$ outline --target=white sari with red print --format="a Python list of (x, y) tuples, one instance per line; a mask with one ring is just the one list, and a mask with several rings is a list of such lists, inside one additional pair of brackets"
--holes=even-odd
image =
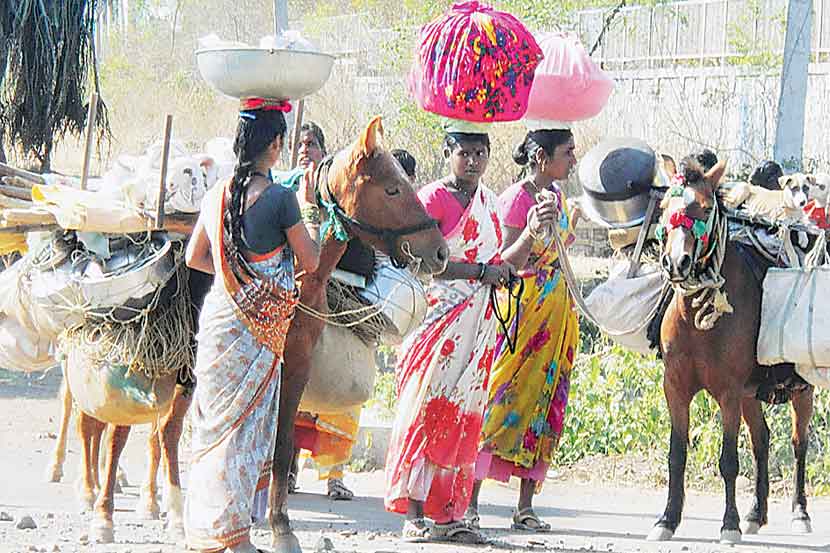
[[(403, 346), (404, 355), (397, 368), (398, 408), (386, 461), (386, 509), (393, 512), (406, 513), (409, 499), (424, 502), (425, 515), (439, 523), (462, 519), (471, 497), (478, 444), (487, 397), (488, 380), (494, 354), (496, 335), (496, 322), (490, 302), (490, 288), (477, 281), (458, 280), (444, 281), (435, 279), (427, 292), (430, 310), (423, 325), (407, 339)], [(480, 185), (459, 222), (446, 236), (452, 260), (489, 263), (498, 260), (502, 244), (502, 231), (497, 212), (497, 196), (490, 190)]]

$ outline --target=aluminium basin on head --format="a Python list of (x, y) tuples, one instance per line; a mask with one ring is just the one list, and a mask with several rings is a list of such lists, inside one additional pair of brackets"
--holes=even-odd
[(313, 94), (322, 88), (330, 76), (335, 59), (333, 55), (317, 52), (289, 49), (273, 49), (246, 47), (220, 48), (201, 49), (196, 52), (197, 64), (202, 77), (216, 90), (225, 95), (237, 99), (259, 97), (280, 100), (297, 100)]

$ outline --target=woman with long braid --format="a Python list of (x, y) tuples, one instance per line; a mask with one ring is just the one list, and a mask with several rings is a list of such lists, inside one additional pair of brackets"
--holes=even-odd
[(306, 203), (307, 198), (271, 181), (270, 171), (281, 154), (286, 128), (284, 113), (290, 109), (287, 104), (252, 98), (242, 103), (234, 148), (237, 159), (234, 175), (226, 185), (218, 185), (206, 198), (186, 253), (187, 266), (217, 275), (200, 314), (197, 357), (194, 371), (197, 379), (192, 411), (193, 422), (192, 457), (185, 513), (185, 529), (189, 547), (204, 552), (257, 553), (250, 541), (251, 520), (264, 519), (273, 453), (284, 342), (297, 300), (294, 284), (295, 255), (301, 270), (315, 271), (319, 260), (319, 248), (309, 235), (301, 219), (300, 203)]

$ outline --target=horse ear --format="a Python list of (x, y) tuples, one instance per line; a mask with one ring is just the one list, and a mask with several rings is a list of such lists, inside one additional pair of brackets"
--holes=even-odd
[(357, 143), (355, 153), (359, 157), (369, 157), (380, 147), (383, 136), (382, 118), (376, 115), (370, 122), (361, 135)]
[(709, 170), (704, 176), (704, 180), (709, 183), (716, 188), (720, 182), (725, 172), (726, 168), (726, 159), (721, 159), (718, 163)]

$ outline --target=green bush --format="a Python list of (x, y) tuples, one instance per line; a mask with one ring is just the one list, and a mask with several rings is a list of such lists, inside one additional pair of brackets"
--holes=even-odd
[[(667, 458), (671, 424), (662, 388), (663, 364), (653, 356), (645, 357), (629, 352), (600, 338), (578, 358), (574, 371), (565, 426), (557, 457), (558, 463), (571, 464), (590, 456), (637, 455), (659, 462), (660, 470), (667, 476)], [(691, 404), (687, 482), (697, 487), (717, 485), (720, 478), (718, 468), (722, 435), (719, 409), (713, 398), (706, 393), (699, 393)], [(815, 410), (810, 429), (810, 448), (808, 456), (807, 481), (814, 495), (830, 494), (830, 458), (827, 454), (830, 443), (830, 396), (825, 390), (816, 393)], [(770, 454), (770, 477), (774, 491), (790, 491), (795, 462), (791, 442), (790, 408), (786, 405), (770, 406), (764, 408), (771, 435)], [(754, 479), (754, 465), (746, 427), (742, 426), (739, 444), (740, 474)], [(596, 336), (589, 333), (586, 337), (596, 341)]]

